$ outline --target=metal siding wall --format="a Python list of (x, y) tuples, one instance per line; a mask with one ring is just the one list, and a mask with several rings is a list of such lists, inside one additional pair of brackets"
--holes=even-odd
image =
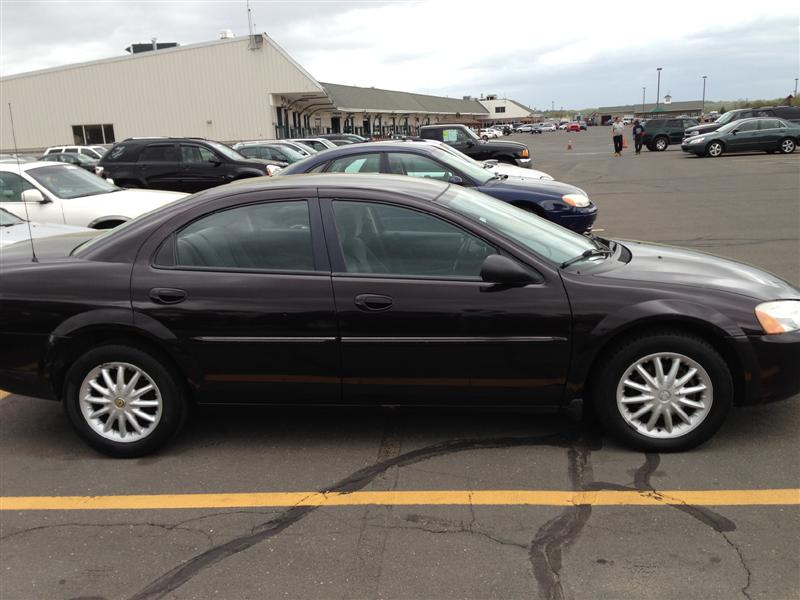
[(270, 102), (270, 93), (318, 92), (316, 84), (265, 40), (260, 50), (249, 50), (247, 37), (230, 42), (140, 55), (136, 57), (69, 68), (0, 81), (0, 95), (3, 111), (0, 120), (0, 148), (5, 152), (13, 148), (7, 103), (12, 102), (17, 141), (20, 151), (73, 142), (71, 125), (113, 123), (116, 140), (137, 136), (196, 136), (223, 141), (274, 137), (274, 110)]

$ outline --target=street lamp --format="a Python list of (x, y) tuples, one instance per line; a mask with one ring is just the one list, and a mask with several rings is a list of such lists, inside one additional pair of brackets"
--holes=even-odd
[(660, 77), (662, 69), (663, 68), (659, 67), (657, 69), (658, 75), (657, 94), (656, 105), (656, 109), (658, 109), (660, 100)]
[(702, 96), (701, 113), (701, 119), (703, 118), (705, 113), (704, 112), (705, 95), (706, 89), (706, 81), (707, 77), (708, 76), (704, 75), (702, 76), (703, 82), (703, 92)]
[(795, 78), (794, 99), (795, 98), (796, 100), (797, 94), (798, 82), (798, 78)]
[(645, 114), (645, 96), (646, 88), (644, 85), (642, 88), (643, 92), (642, 103), (642, 111), (643, 117)]

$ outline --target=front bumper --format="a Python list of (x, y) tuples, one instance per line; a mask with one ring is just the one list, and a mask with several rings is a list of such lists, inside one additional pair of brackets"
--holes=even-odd
[(800, 331), (782, 334), (739, 337), (730, 339), (739, 358), (744, 371), (744, 392), (736, 401), (740, 404), (756, 404), (773, 402), (788, 399), (800, 394)]
[(532, 168), (532, 159), (530, 158), (514, 158), (515, 162), (517, 166), (525, 168)]
[(580, 234), (590, 233), (597, 216), (597, 210), (595, 205), (590, 209), (585, 209), (585, 212), (579, 212), (567, 214), (562, 214), (552, 220), (556, 223), (573, 231)]
[(691, 153), (695, 154), (699, 156), (703, 154), (705, 150), (705, 146), (701, 143), (697, 144), (688, 144), (684, 141), (681, 145), (681, 150), (684, 152)]

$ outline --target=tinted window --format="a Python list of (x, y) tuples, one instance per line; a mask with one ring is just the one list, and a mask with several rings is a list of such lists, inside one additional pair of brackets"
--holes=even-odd
[(453, 176), (453, 172), (444, 165), (427, 157), (419, 155), (407, 153), (388, 153), (389, 172), (395, 174), (401, 174), (415, 177), (430, 178), (447, 181)]
[(672, 119), (667, 121), (667, 126), (670, 127), (681, 127), (682, 125), (682, 121), (680, 120)]
[(348, 273), (445, 278), (478, 278), (483, 261), (488, 256), (496, 253), (495, 248), (478, 238), (434, 216), (408, 209), (376, 203), (337, 201), (333, 204), (340, 246)]
[(665, 122), (664, 120), (655, 119), (653, 120), (647, 120), (646, 125), (647, 129), (652, 129), (659, 128), (663, 126), (664, 126)]
[(268, 159), (271, 158), (266, 148), (258, 146), (251, 146), (249, 147), (243, 147), (238, 149), (239, 153), (248, 158)]
[(178, 162), (178, 158), (176, 150), (173, 144), (160, 144), (158, 145), (151, 145), (145, 148), (140, 155), (139, 162)]
[(110, 151), (105, 154), (103, 158), (104, 162), (129, 161), (135, 158), (131, 156), (130, 147), (125, 144), (117, 144)]
[(765, 119), (760, 122), (760, 129), (764, 130), (767, 129), (775, 129), (784, 127), (783, 123), (779, 120), (775, 119)]
[(758, 130), (758, 121), (748, 121), (741, 123), (737, 128), (736, 126), (735, 130), (741, 132)]
[(0, 172), (0, 202), (21, 202), (21, 193), (26, 190), (34, 189), (33, 186), (17, 174), (8, 172)]
[(197, 163), (204, 163), (219, 160), (213, 152), (206, 148), (200, 146), (190, 145), (184, 145), (180, 145), (182, 161), (184, 162)]
[(369, 154), (362, 154), (349, 156), (331, 161), (328, 172), (337, 173), (380, 173), (380, 153), (371, 153)]
[(69, 153), (78, 153), (78, 148), (76, 147), (66, 147), (64, 150), (64, 152)]
[(751, 115), (757, 117), (765, 117), (774, 116), (775, 114), (774, 109), (757, 109), (752, 111)]
[(303, 201), (277, 202), (240, 207), (212, 214), (192, 223), (177, 234), (177, 264), (181, 266), (208, 267), (227, 269), (245, 269), (307, 271), (313, 270), (314, 266), (308, 208), (307, 202)]

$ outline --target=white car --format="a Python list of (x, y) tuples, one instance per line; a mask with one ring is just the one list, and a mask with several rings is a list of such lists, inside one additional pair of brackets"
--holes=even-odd
[(528, 133), (532, 132), (535, 128), (535, 125), (530, 124), (526, 124), (519, 127), (515, 130), (518, 133)]
[(109, 182), (78, 167), (69, 164), (40, 161), (18, 165), (0, 164), (0, 207), (20, 218), (43, 223), (53, 223), (101, 229), (108, 229), (188, 195), (178, 192), (136, 189), (121, 189)]
[(474, 164), (483, 168), (489, 169), (494, 173), (511, 177), (524, 179), (555, 180), (552, 176), (544, 172), (529, 168), (520, 167), (505, 163), (500, 163), (495, 160), (481, 161), (477, 161), (465, 154), (454, 148), (448, 144), (434, 140), (423, 140), (423, 141), (434, 145), (460, 159)]
[(108, 150), (102, 146), (74, 146), (60, 146), (50, 147), (46, 149), (43, 155), (63, 153), (75, 153), (82, 154), (94, 159), (99, 160)]
[(88, 228), (54, 224), (45, 224), (33, 222), (29, 223), (6, 210), (0, 208), (0, 247), (32, 238), (35, 239), (71, 233), (79, 233), (93, 231)]
[(298, 142), (310, 147), (318, 152), (328, 149), (336, 149), (338, 146), (329, 140), (322, 138), (292, 138), (284, 141)]
[(543, 133), (548, 132), (553, 132), (557, 130), (556, 124), (552, 123), (542, 123), (537, 126), (537, 130)]
[(568, 127), (569, 123), (567, 122), (566, 122), (558, 125), (558, 130), (566, 130)]
[(486, 128), (484, 129), (480, 129), (478, 135), (485, 140), (502, 137), (502, 133), (495, 129), (491, 128)]

